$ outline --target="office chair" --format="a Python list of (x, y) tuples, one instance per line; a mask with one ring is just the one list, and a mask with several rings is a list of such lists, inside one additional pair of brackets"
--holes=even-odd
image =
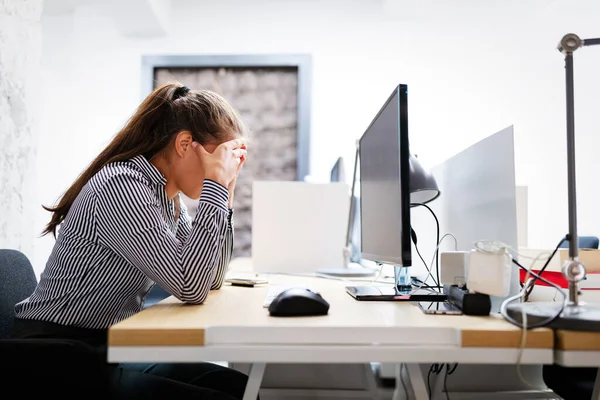
[(25, 255), (18, 251), (6, 249), (0, 249), (0, 339), (8, 338), (12, 329), (14, 314), (14, 305), (31, 295), (37, 284), (37, 280), (33, 268)]
[[(600, 240), (598, 237), (594, 236), (581, 236), (578, 238), (579, 248), (582, 249), (598, 249), (599, 247)], [(561, 244), (560, 248), (568, 248), (569, 244), (569, 241), (565, 241)]]
[[(37, 284), (37, 280), (32, 265), (26, 256), (19, 251), (7, 249), (0, 249), (0, 358), (2, 365), (0, 396), (4, 393), (14, 392), (19, 394), (17, 398), (31, 398), (36, 395), (56, 394), (63, 398), (81, 398), (84, 393), (95, 395), (108, 388), (105, 381), (107, 369), (105, 360), (94, 350), (82, 342), (62, 339), (10, 339), (13, 324), (15, 304), (30, 296)], [(21, 384), (25, 380), (32, 384)]]
[[(543, 368), (543, 379), (546, 385), (565, 400), (588, 400), (592, 397), (596, 376), (598, 372), (598, 368), (583, 368), (565, 367), (558, 365), (545, 365)], [(580, 236), (578, 241), (580, 249), (598, 249), (600, 240), (595, 236)], [(564, 248), (568, 248), (569, 244), (567, 240), (559, 247)]]

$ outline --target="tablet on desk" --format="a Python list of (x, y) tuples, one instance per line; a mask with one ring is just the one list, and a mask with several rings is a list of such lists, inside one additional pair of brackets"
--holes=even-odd
[(257, 279), (235, 278), (230, 278), (232, 279), (226, 279), (225, 282), (229, 283), (233, 286), (253, 287), (256, 285), (269, 283), (268, 282), (267, 280)]

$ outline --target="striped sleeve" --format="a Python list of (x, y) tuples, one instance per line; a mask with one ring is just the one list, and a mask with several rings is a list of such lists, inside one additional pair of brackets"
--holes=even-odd
[[(228, 215), (228, 226), (220, 253), (219, 258), (212, 282), (211, 290), (217, 290), (221, 288), (232, 257), (234, 233), (233, 228), (233, 210), (230, 208)], [(180, 213), (176, 237), (182, 241), (186, 240), (192, 229), (192, 224), (184, 202), (180, 199)]]
[(233, 211), (234, 210), (230, 209), (228, 219), (228, 228), (224, 238), (224, 242), (221, 251), (218, 264), (213, 280), (211, 288), (213, 290), (217, 290), (221, 288), (231, 260), (233, 251), (234, 230), (233, 229)]
[(170, 230), (163, 217), (161, 207), (151, 189), (141, 178), (133, 174), (117, 174), (106, 181), (96, 194), (97, 199), (95, 212), (98, 226), (98, 242), (121, 256), (174, 296), (183, 302), (197, 304), (204, 302), (212, 285), (214, 273), (219, 263), (220, 255), (228, 225), (228, 190), (214, 181), (205, 180), (196, 215), (190, 233), (184, 241), (179, 240)]
[(187, 239), (190, 234), (192, 229), (192, 225), (190, 217), (186, 206), (183, 200), (179, 197), (179, 205), (180, 211), (177, 226), (176, 236), (178, 240), (183, 241), (187, 240)]

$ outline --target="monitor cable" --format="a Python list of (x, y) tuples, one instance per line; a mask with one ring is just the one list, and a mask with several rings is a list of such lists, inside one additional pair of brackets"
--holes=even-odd
[[(437, 216), (433, 210), (427, 205), (423, 203), (411, 203), (409, 206), (414, 207), (418, 206), (426, 208), (430, 212), (434, 219), (436, 224), (436, 243), (438, 246), (436, 249), (434, 254), (436, 263), (436, 273), (437, 279), (433, 279), (435, 283), (436, 281), (436, 285), (440, 286), (440, 282), (439, 259), (439, 254), (438, 252), (440, 240), (440, 227), (439, 220)], [(416, 248), (416, 234), (413, 235), (414, 229), (413, 231), (411, 227), (411, 236), (413, 236), (413, 240)]]
[(448, 376), (452, 375), (458, 367), (458, 362), (451, 367), (450, 368), (450, 364), (445, 364), (446, 368), (445, 375), (444, 374), (443, 389), (444, 393), (447, 400), (450, 400), (450, 398), (447, 387), (447, 382)]
[[(426, 265), (426, 267), (428, 274), (425, 280), (426, 282), (429, 276), (435, 281), (435, 279), (431, 271), (433, 268), (434, 263), (440, 247), (444, 239), (448, 237), (453, 237), (455, 244), (455, 249), (459, 248), (458, 247), (458, 243), (456, 238), (452, 233), (448, 233), (444, 235), (438, 242), (432, 258), (431, 264), (428, 269)], [(421, 281), (421, 284), (417, 285), (415, 289), (409, 294), (413, 294), (422, 289), (426, 287), (425, 281)]]
[(427, 384), (429, 400), (433, 398), (432, 394), (431, 379), (432, 374), (439, 376), (445, 370), (443, 385), (443, 389), (446, 399), (449, 400), (449, 394), (447, 390), (447, 382), (448, 376), (452, 375), (456, 370), (458, 366), (458, 362), (452, 365), (445, 363), (436, 363), (431, 365), (428, 373), (427, 380)]

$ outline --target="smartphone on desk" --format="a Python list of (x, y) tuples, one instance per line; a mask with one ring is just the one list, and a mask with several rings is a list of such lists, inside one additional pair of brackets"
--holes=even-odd
[(430, 314), (453, 315), (462, 315), (462, 310), (453, 304), (447, 301), (441, 301), (437, 302), (418, 302), (418, 305), (425, 314)]
[(253, 287), (256, 285), (269, 283), (268, 282), (267, 280), (257, 279), (235, 278), (230, 278), (232, 279), (226, 279), (225, 282), (229, 283), (233, 286)]

